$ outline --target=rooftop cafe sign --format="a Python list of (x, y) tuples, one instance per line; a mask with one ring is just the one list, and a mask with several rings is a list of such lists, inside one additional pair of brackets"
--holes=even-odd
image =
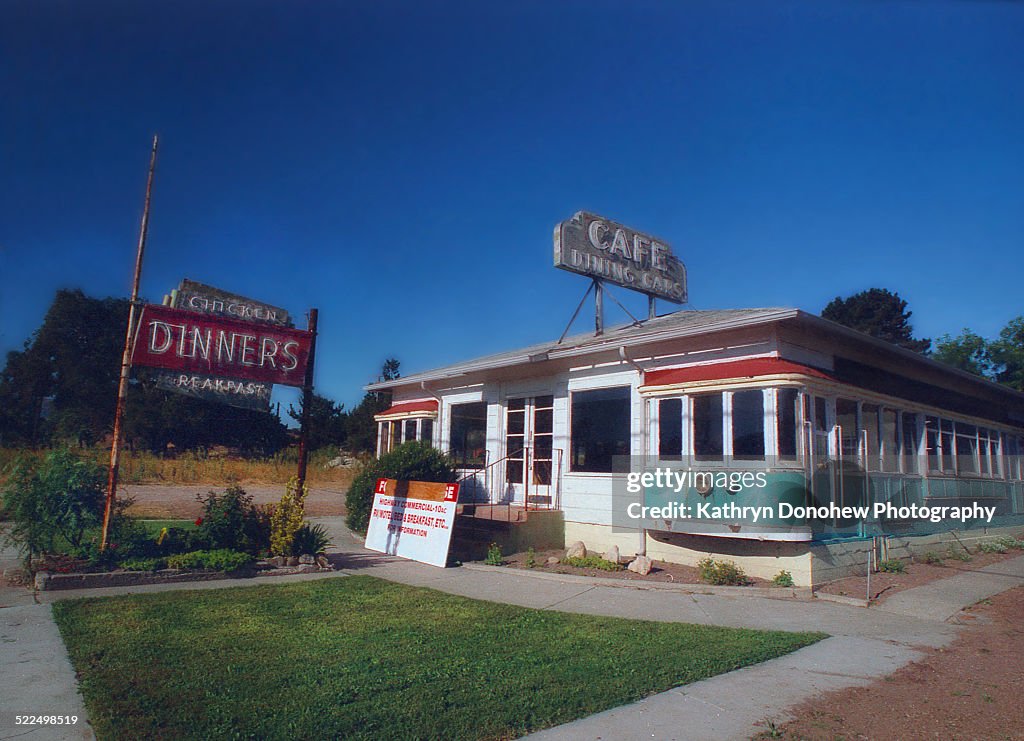
[(273, 325), (256, 323), (150, 304), (144, 307), (138, 326), (132, 361), (133, 365), (175, 370), (184, 375), (194, 373), (249, 382), (303, 386), (311, 339), (311, 332)]
[(663, 241), (597, 215), (581, 211), (556, 227), (554, 234), (554, 263), (556, 267), (600, 280), (610, 282), (652, 296), (678, 303), (687, 303), (686, 269), (683, 264)]

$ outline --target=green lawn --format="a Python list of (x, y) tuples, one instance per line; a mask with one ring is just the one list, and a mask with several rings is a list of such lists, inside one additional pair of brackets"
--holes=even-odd
[(91, 720), (100, 739), (142, 738), (403, 739), (504, 739), (568, 721), (680, 685), (784, 654), (822, 639), (823, 634), (768, 632), (625, 620), (536, 610), (468, 599), (362, 576), (288, 584), (55, 602), (53, 610), (78, 673)]

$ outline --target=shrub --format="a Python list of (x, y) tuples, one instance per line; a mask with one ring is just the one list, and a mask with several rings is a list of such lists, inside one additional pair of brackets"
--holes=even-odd
[(978, 551), (981, 553), (1007, 553), (1008, 547), (1002, 543), (995, 541), (991, 542), (983, 542), (978, 545)]
[(492, 542), (489, 546), (485, 560), (485, 564), (493, 566), (499, 566), (503, 565), (503, 555), (500, 546), (496, 543)]
[(562, 563), (571, 566), (578, 568), (591, 568), (606, 571), (621, 571), (623, 567), (619, 564), (609, 561), (598, 555), (589, 555), (584, 557), (570, 557), (562, 559)]
[(125, 560), (121, 563), (121, 567), (130, 571), (156, 571), (166, 568), (168, 559), (159, 557), (152, 558), (130, 558)]
[(228, 549), (219, 549), (215, 550), (200, 550), (168, 556), (166, 562), (168, 568), (177, 569), (192, 569), (222, 571), (234, 571), (245, 567), (253, 563), (254, 557), (250, 554)]
[(773, 585), (779, 587), (794, 587), (794, 581), (791, 573), (785, 570), (781, 570), (778, 574), (773, 577), (772, 582)]
[(525, 565), (528, 568), (533, 569), (537, 564), (536, 557), (536, 553), (533, 547), (529, 547), (526, 552)]
[(194, 532), (190, 536), (189, 543), (194, 547), (209, 549), (229, 549), (243, 551), (255, 554), (270, 547), (266, 513), (255, 506), (251, 497), (240, 486), (232, 485), (219, 495), (211, 491), (204, 496), (196, 494), (196, 498), (203, 506), (203, 513)]
[(889, 559), (878, 562), (878, 567), (879, 571), (889, 573), (904, 573), (906, 569), (905, 564), (900, 559)]
[(972, 558), (968, 550), (964, 547), (960, 548), (950, 545), (947, 551), (949, 558), (961, 561), (962, 562), (968, 562)]
[(48, 452), (41, 460), (22, 455), (13, 463), (3, 490), (3, 509), (13, 522), (7, 538), (20, 549), (27, 560), (40, 554), (78, 552), (86, 545), (86, 532), (101, 525), (105, 499), (105, 477), (102, 467), (95, 462), (77, 456), (67, 447)]
[(1009, 549), (1024, 550), (1024, 541), (1010, 536), (1002, 536), (995, 541), (1005, 546)]
[(305, 487), (300, 492), (297, 478), (293, 477), (286, 486), (286, 491), (270, 517), (270, 552), (276, 556), (288, 556), (293, 555), (293, 545), (296, 533), (302, 528), (304, 519), (304, 505)]
[(354, 479), (346, 495), (347, 516), (346, 525), (355, 532), (366, 533), (377, 480), (381, 478), (414, 481), (441, 482), (447, 483), (455, 481), (456, 475), (454, 464), (450, 457), (424, 442), (412, 441), (403, 444), (378, 459), (368, 462)]
[(746, 585), (748, 581), (743, 569), (731, 561), (716, 561), (709, 557), (698, 562), (697, 566), (700, 572), (701, 581), (714, 585), (726, 585), (741, 586)]
[(315, 556), (322, 555), (331, 544), (329, 535), (324, 525), (306, 523), (295, 532), (290, 555), (299, 555), (310, 554)]
[(923, 554), (921, 558), (923, 563), (934, 565), (942, 565), (944, 561), (943, 556), (933, 551), (928, 551)]

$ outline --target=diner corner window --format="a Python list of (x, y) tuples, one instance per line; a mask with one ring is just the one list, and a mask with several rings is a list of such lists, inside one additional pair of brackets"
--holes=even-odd
[(572, 472), (599, 473), (612, 473), (614, 456), (630, 456), (631, 426), (631, 387), (625, 386), (575, 392), (571, 393), (571, 418), (570, 463)]
[(486, 402), (472, 402), (474, 403), (455, 404), (451, 406), (450, 431), (450, 453), (455, 462), (456, 469), (482, 469), (486, 463), (486, 434), (487, 406)]
[(941, 419), (940, 422), (941, 440), (942, 460), (942, 470), (947, 473), (955, 473), (954, 454), (954, 424), (951, 420)]
[(840, 454), (843, 459), (850, 461), (857, 461), (859, 456), (858, 431), (858, 406), (856, 401), (841, 398), (836, 400), (836, 423), (838, 427)]
[(882, 467), (882, 471), (889, 473), (898, 473), (900, 469), (900, 453), (899, 449), (900, 441), (898, 433), (898, 414), (894, 409), (884, 408), (880, 414), (880, 432)]
[(925, 432), (927, 459), (927, 467), (929, 473), (936, 472), (941, 473), (941, 466), (939, 426), (938, 418), (929, 416), (925, 418)]
[(865, 468), (869, 471), (880, 471), (879, 407), (875, 404), (861, 404), (861, 426), (864, 442)]
[(975, 426), (957, 422), (955, 426), (956, 442), (956, 470), (958, 474), (979, 474), (979, 469), (977, 456), (978, 452), (978, 430)]
[(916, 413), (903, 412), (902, 417), (902, 443), (903, 473), (918, 474), (919, 462), (918, 457), (919, 453), (920, 433), (918, 427), (918, 418)]
[(723, 461), (723, 428), (724, 422), (722, 393), (697, 395), (693, 397), (693, 422), (692, 433), (694, 458), (698, 461)]
[(417, 432), (417, 421), (414, 419), (405, 420), (404, 427), (404, 442), (416, 441)]
[(432, 419), (424, 419), (421, 421), (420, 440), (428, 444), (433, 444), (433, 426), (434, 424)]
[(793, 461), (797, 460), (799, 432), (799, 393), (797, 389), (791, 388), (780, 388), (777, 393), (777, 425), (778, 455), (780, 460), (787, 461)]
[(732, 459), (744, 461), (763, 461), (765, 457), (764, 410), (764, 391), (758, 390), (739, 391), (732, 394)]
[(658, 410), (659, 442), (659, 459), (664, 460), (681, 460), (682, 456), (682, 399), (678, 398), (660, 400)]
[(379, 422), (379, 432), (380, 438), (379, 451), (379, 455), (382, 455), (390, 451), (389, 439), (390, 422)]

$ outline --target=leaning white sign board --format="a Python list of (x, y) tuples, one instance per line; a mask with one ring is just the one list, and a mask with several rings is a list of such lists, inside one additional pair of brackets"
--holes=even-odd
[(399, 481), (392, 479), (378, 479), (365, 542), (368, 549), (441, 567), (446, 566), (458, 498), (458, 484)]

